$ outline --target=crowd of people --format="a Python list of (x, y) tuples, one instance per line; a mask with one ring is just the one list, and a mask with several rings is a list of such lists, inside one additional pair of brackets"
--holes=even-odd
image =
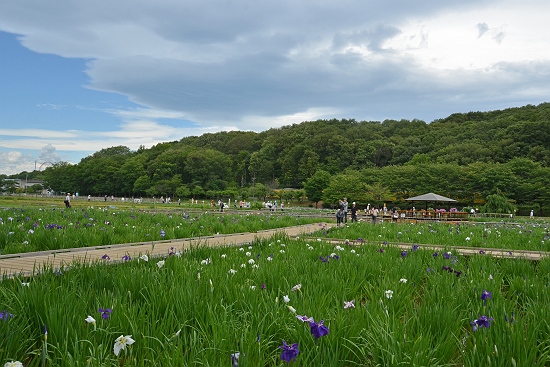
[[(350, 219), (351, 223), (359, 221), (358, 220), (357, 216), (360, 211), (357, 206), (356, 202), (352, 202), (350, 208), (347, 198), (343, 198), (339, 202), (337, 210), (336, 215), (337, 226), (341, 226), (347, 224), (348, 220), (348, 212), (350, 215)], [(371, 206), (369, 203), (364, 210), (366, 216), (370, 217), (372, 224), (376, 224), (379, 216), (390, 216), (393, 222), (397, 222), (399, 218), (399, 214), (396, 209), (388, 210), (385, 204), (380, 210), (377, 206)]]

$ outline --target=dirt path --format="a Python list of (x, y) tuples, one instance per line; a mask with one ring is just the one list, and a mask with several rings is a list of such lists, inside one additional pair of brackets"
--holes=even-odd
[(186, 250), (193, 246), (224, 246), (245, 244), (250, 243), (257, 239), (269, 238), (278, 233), (286, 233), (289, 237), (294, 237), (309, 234), (319, 230), (323, 225), (327, 228), (332, 227), (333, 223), (318, 223), (263, 231), (252, 233), (243, 233), (227, 235), (218, 235), (180, 239), (162, 241), (146, 242), (79, 248), (50, 251), (4, 255), (0, 255), (0, 274), (5, 277), (11, 278), (18, 275), (23, 276), (31, 276), (39, 273), (44, 269), (52, 269), (56, 270), (75, 262), (91, 263), (100, 259), (106, 254), (111, 261), (120, 261), (125, 255), (134, 258), (146, 254), (150, 256), (169, 254), (172, 248), (178, 251)]

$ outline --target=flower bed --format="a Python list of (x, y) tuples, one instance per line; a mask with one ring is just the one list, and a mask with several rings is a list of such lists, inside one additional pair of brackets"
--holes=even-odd
[(493, 259), (484, 255), (465, 257), (447, 252), (434, 256), (432, 251), (410, 249), (406, 251), (389, 246), (332, 246), (321, 238), (307, 241), (275, 236), (269, 240), (238, 247), (214, 248), (198, 247), (184, 253), (173, 251), (160, 258), (146, 256), (117, 263), (105, 259), (93, 265), (75, 265), (60, 272), (51, 271), (34, 278), (3, 280), (0, 300), (3, 310), (0, 319), (1, 361), (32, 366), (44, 365), (59, 366), (142, 366), (146, 365), (179, 366), (197, 365), (222, 366), (280, 366), (288, 362), (303, 366), (393, 366), (397, 365), (432, 366), (546, 366), (549, 362), (550, 329), (548, 316), (550, 259), (534, 263), (525, 260)]
[(349, 240), (353, 243), (371, 243), (396, 242), (416, 244), (430, 244), (444, 246), (472, 247), (514, 250), (529, 250), (550, 252), (550, 240), (549, 223), (544, 221), (532, 222), (526, 221), (518, 223), (502, 222), (481, 223), (477, 222), (452, 224), (448, 223), (392, 223), (387, 221), (376, 225), (366, 222), (350, 224), (342, 228), (333, 228), (325, 232), (320, 232), (316, 235)]
[(188, 213), (182, 210), (166, 212), (127, 210), (118, 210), (107, 207), (101, 208), (92, 207), (67, 210), (36, 208), (8, 208), (0, 211), (0, 254), (7, 254), (31, 252), (138, 242), (206, 236), (218, 233), (227, 234), (249, 232), (319, 222), (323, 220), (322, 218), (310, 218), (303, 216), (287, 216), (280, 213), (261, 213), (234, 215), (222, 215), (218, 212), (200, 212)]

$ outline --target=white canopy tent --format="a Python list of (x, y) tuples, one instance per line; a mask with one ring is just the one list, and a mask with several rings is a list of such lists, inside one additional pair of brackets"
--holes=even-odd
[(426, 209), (427, 207), (427, 202), (456, 202), (456, 200), (440, 195), (432, 193), (429, 193), (421, 195), (405, 199), (407, 201), (418, 201), (425, 202), (426, 204)]

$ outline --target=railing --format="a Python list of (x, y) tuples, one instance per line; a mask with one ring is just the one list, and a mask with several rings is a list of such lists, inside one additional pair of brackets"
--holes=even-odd
[(445, 221), (465, 221), (469, 220), (469, 213), (467, 212), (436, 211), (424, 210), (404, 210), (398, 211), (400, 219), (422, 220)]

